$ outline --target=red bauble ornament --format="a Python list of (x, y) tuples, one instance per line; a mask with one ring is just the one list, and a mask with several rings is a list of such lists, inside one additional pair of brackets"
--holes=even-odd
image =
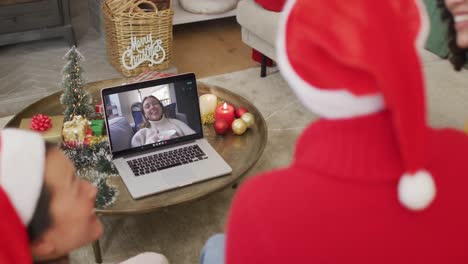
[(238, 107), (235, 112), (237, 118), (241, 118), (244, 113), (248, 112), (248, 110), (246, 108), (242, 107)]
[(223, 135), (228, 131), (230, 127), (227, 121), (223, 119), (219, 119), (215, 121), (214, 126), (215, 132), (219, 135)]
[(32, 130), (39, 131), (45, 131), (52, 127), (51, 119), (49, 116), (41, 114), (36, 114), (38, 115), (33, 116), (32, 121), (31, 119), (30, 127)]

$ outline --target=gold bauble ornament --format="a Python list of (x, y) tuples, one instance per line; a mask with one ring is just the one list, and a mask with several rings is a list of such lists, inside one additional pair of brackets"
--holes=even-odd
[(254, 115), (248, 112), (244, 113), (241, 117), (241, 118), (246, 124), (248, 128), (250, 128), (254, 125), (255, 121), (255, 119)]
[(236, 119), (235, 119), (232, 124), (232, 131), (237, 135), (242, 135), (247, 129), (247, 125), (244, 120), (243, 120), (240, 118)]

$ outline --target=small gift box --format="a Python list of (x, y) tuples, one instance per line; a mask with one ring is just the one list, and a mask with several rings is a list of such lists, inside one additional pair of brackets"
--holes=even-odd
[(94, 136), (102, 136), (104, 132), (104, 120), (91, 120), (91, 129)]
[(50, 116), (51, 121), (51, 125), (48, 129), (44, 131), (40, 131), (34, 130), (31, 128), (31, 124), (32, 118), (26, 118), (21, 120), (20, 126), (19, 128), (21, 129), (34, 131), (40, 133), (44, 139), (45, 140), (51, 142), (60, 143), (62, 140), (62, 130), (64, 118), (63, 114), (58, 116)]
[(63, 124), (63, 128), (62, 132), (64, 142), (74, 141), (83, 142), (85, 139), (87, 133), (88, 127), (88, 120), (80, 115), (76, 116), (74, 116), (72, 120), (68, 121)]

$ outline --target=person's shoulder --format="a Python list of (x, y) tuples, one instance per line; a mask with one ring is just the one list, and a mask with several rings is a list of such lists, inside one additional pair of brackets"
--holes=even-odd
[(429, 135), (428, 164), (430, 170), (437, 174), (444, 175), (443, 180), (449, 180), (449, 182), (454, 182), (455, 178), (458, 179), (457, 182), (461, 181), (468, 184), (468, 178), (463, 176), (464, 172), (468, 171), (468, 162), (466, 162), (468, 155), (468, 135), (464, 134), (463, 132), (452, 129), (439, 129), (437, 130), (431, 130)]
[(468, 154), (468, 135), (461, 131), (453, 129), (431, 129), (430, 131), (428, 140), (430, 148), (430, 152), (436, 154), (441, 154), (449, 152), (449, 153), (454, 154)]

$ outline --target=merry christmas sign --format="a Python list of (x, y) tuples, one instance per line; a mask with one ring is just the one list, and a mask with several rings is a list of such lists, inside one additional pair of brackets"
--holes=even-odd
[(166, 52), (163, 47), (162, 40), (158, 39), (153, 40), (152, 34), (151, 33), (143, 37), (138, 38), (133, 36), (131, 38), (130, 44), (123, 53), (121, 58), (122, 66), (128, 70), (132, 70), (135, 69), (142, 64), (147, 62), (149, 66), (160, 64), (166, 59)]

